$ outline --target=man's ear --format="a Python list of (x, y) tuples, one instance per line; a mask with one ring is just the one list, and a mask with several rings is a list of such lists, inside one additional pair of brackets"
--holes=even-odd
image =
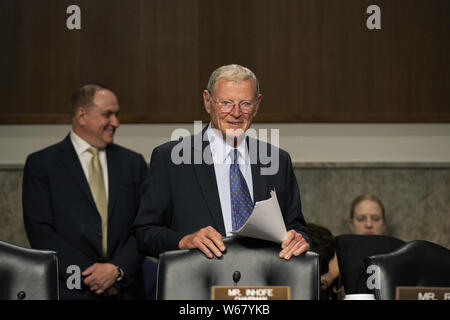
[(75, 117), (76, 121), (81, 125), (83, 125), (85, 124), (86, 110), (84, 107), (80, 107), (76, 110)]
[(208, 90), (205, 89), (203, 92), (203, 96), (204, 106), (207, 113), (210, 114), (211, 112), (211, 97)]
[(259, 109), (259, 106), (262, 100), (262, 94), (258, 94), (257, 99), (257, 103), (255, 107), (255, 109), (253, 113), (253, 116), (257, 116), (256, 115)]

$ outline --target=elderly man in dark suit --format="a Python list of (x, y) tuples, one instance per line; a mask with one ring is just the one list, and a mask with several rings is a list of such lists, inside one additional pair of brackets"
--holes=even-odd
[[(110, 90), (100, 85), (85, 85), (73, 94), (72, 101), (74, 112), (71, 132), (63, 141), (28, 156), (25, 166), (23, 182), (23, 210), (25, 227), (31, 246), (37, 249), (53, 250), (58, 253), (60, 282), (60, 299), (142, 298), (143, 288), (141, 265), (143, 257), (138, 253), (135, 238), (130, 231), (139, 206), (141, 185), (145, 176), (146, 164), (141, 155), (113, 143), (114, 134), (119, 125), (119, 105), (116, 95)], [(77, 267), (80, 272), (81, 286), (68, 286), (68, 278)]]
[[(201, 133), (176, 141), (169, 142), (154, 149), (149, 170), (144, 185), (140, 209), (134, 227), (139, 249), (143, 253), (157, 257), (161, 253), (168, 250), (197, 248), (210, 258), (214, 255), (220, 257), (225, 248), (222, 238), (228, 236), (243, 225), (252, 211), (254, 202), (270, 198), (270, 191), (275, 190), (288, 232), (281, 245), (280, 258), (289, 259), (309, 249), (309, 238), (301, 208), (300, 195), (290, 158), (287, 152), (258, 140), (247, 137), (246, 132), (250, 127), (253, 119), (257, 113), (262, 97), (259, 91), (258, 80), (252, 71), (240, 65), (227, 65), (219, 68), (212, 73), (207, 88), (203, 93), (204, 107), (210, 115), (211, 122)], [(266, 160), (260, 156), (266, 152), (276, 170), (271, 171)]]

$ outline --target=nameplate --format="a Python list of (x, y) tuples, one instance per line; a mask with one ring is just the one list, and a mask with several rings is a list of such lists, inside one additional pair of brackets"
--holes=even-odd
[(211, 286), (211, 300), (290, 300), (290, 286), (223, 286)]
[(450, 287), (396, 287), (396, 300), (450, 300)]

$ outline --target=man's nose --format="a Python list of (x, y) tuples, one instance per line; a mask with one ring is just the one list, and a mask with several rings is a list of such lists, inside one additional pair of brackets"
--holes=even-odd
[(111, 119), (110, 124), (114, 127), (116, 128), (119, 127), (120, 123), (119, 122), (118, 116), (114, 114), (111, 117)]
[(231, 115), (236, 118), (240, 117), (242, 114), (241, 108), (240, 107), (238, 103), (236, 103), (236, 105), (235, 103), (231, 112)]

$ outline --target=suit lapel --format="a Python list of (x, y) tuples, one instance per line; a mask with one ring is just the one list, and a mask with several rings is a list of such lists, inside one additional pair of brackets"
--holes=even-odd
[(70, 134), (61, 142), (60, 154), (59, 155), (61, 160), (64, 164), (68, 171), (76, 182), (82, 191), (88, 199), (92, 206), (96, 209), (96, 206), (92, 195), (89, 186), (88, 182), (84, 173), (77, 155), (70, 139)]
[(251, 163), (251, 168), (253, 187), (254, 202), (268, 199), (267, 190), (267, 176), (261, 174), (261, 170), (262, 166), (259, 157), (259, 153), (260, 141), (253, 140), (252, 142), (249, 141), (250, 137), (247, 137), (247, 145), (249, 149), (252, 147), (257, 146), (256, 150), (249, 150), (249, 154)]
[[(222, 211), (215, 173), (214, 164), (205, 163), (203, 158), (204, 150), (207, 149), (205, 153), (210, 157), (209, 142), (207, 138), (204, 142), (202, 138), (204, 133), (206, 133), (206, 127), (201, 134), (193, 135), (192, 148), (193, 153), (192, 156), (192, 162), (196, 159), (202, 159), (201, 164), (194, 163), (193, 167), (200, 186), (201, 191), (209, 210), (213, 220), (218, 230), (222, 235), (226, 235), (223, 219)], [(196, 144), (195, 139), (202, 139), (202, 143), (197, 145)], [(202, 148), (198, 148), (201, 144)]]
[(106, 148), (106, 155), (108, 171), (108, 218), (111, 218), (114, 206), (117, 198), (119, 186), (120, 185), (119, 181), (120, 177), (120, 162), (116, 154), (115, 156), (116, 150), (115, 145), (112, 145)]

